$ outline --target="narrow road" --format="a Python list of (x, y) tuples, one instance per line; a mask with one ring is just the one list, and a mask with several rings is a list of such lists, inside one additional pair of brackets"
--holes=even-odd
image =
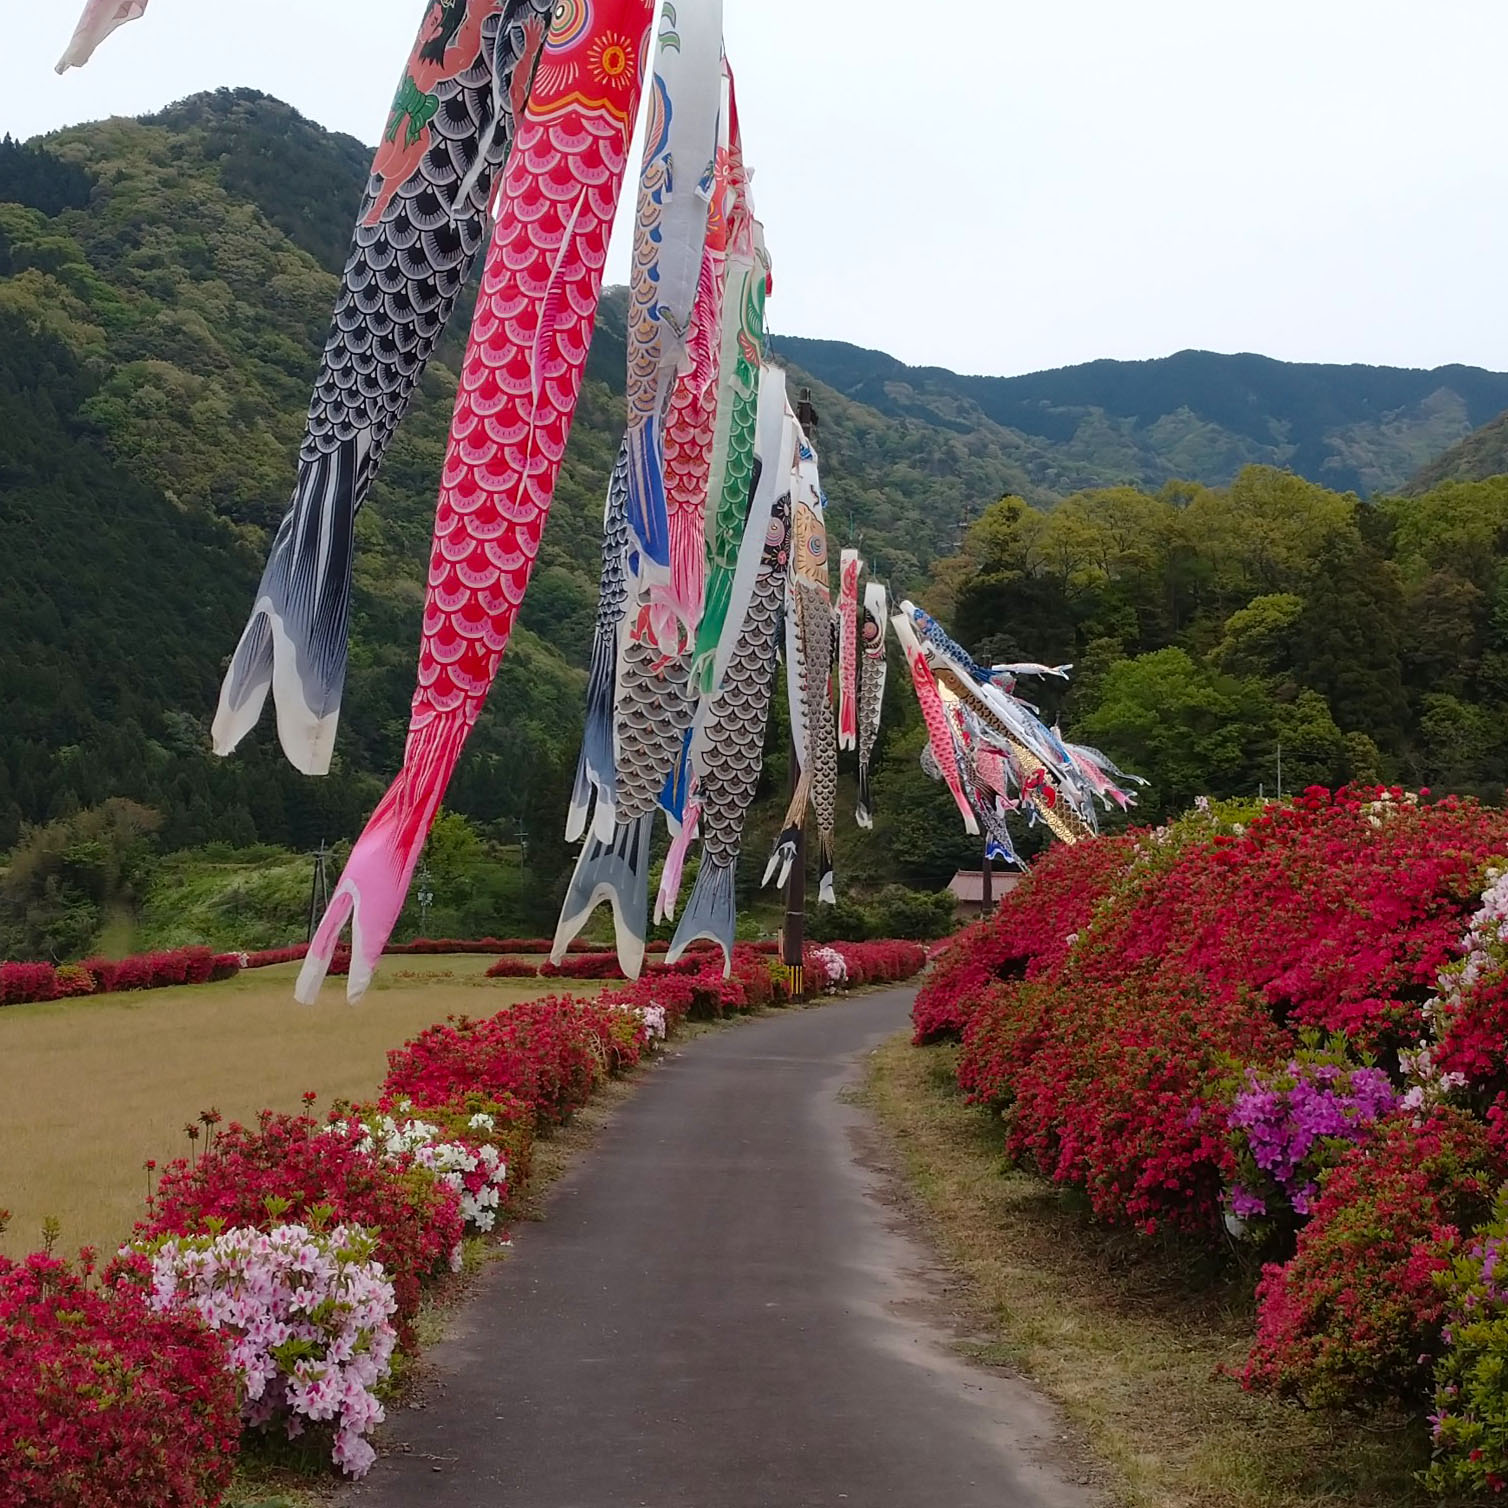
[(695, 1041), (656, 1068), (590, 1151), (553, 1191), (545, 1221), (516, 1229), (517, 1250), (487, 1276), (446, 1343), (430, 1354), (438, 1375), (422, 1407), (400, 1410), (382, 1434), (384, 1458), (345, 1500), (356, 1508), (781, 1508), (846, 1503), (861, 1508), (1078, 1508), (1098, 1500), (1053, 1462), (1058, 1434), (1053, 1413), (1021, 1382), (964, 1364), (949, 1347), (935, 1260), (912, 1236), (865, 1155), (867, 1120), (840, 1092), (858, 1077), (863, 1054), (907, 1025), (910, 990), (858, 997), (817, 1010), (771, 1015)]

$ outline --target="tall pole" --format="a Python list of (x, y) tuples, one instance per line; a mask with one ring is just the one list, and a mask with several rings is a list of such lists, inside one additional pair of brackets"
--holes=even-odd
[(994, 910), (993, 901), (992, 866), (990, 854), (990, 840), (987, 834), (983, 839), (982, 876), (982, 912), (986, 917)]
[[(781, 956), (790, 975), (792, 999), (804, 999), (806, 994), (803, 967), (806, 897), (806, 848), (805, 811), (799, 814), (795, 857), (786, 887), (784, 923)], [(810, 388), (802, 388), (797, 405), (797, 417), (814, 451), (818, 448), (816, 438), (820, 420), (812, 402)], [(795, 798), (800, 781), (802, 752), (797, 748), (794, 723), (791, 730), (790, 757), (790, 797)], [(788, 661), (787, 676), (793, 672)]]
[(318, 925), (329, 904), (329, 890), (327, 866), (327, 846), (322, 838), (316, 855), (312, 880), (307, 940), (312, 943)]

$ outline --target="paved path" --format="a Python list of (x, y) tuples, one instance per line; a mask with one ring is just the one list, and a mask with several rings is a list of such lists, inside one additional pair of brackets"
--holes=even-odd
[(438, 1375), (423, 1407), (399, 1411), (379, 1442), (388, 1454), (347, 1500), (355, 1508), (782, 1508), (845, 1503), (864, 1508), (1082, 1508), (1096, 1500), (1054, 1466), (1055, 1418), (1022, 1383), (959, 1362), (940, 1323), (936, 1265), (886, 1199), (886, 1179), (865, 1165), (866, 1118), (839, 1097), (867, 1051), (906, 1025), (911, 992), (894, 990), (799, 1013), (775, 1014), (697, 1040), (659, 1065), (551, 1196), (546, 1220), (518, 1228), (516, 1252), (488, 1275), (448, 1341), (430, 1354)]

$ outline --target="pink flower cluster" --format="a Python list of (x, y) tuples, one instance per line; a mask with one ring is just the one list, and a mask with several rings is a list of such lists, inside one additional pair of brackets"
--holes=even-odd
[(373, 1256), (376, 1240), (367, 1230), (340, 1226), (326, 1233), (300, 1225), (274, 1225), (269, 1231), (241, 1227), (215, 1235), (163, 1238), (144, 1249), (151, 1262), (150, 1307), (159, 1316), (189, 1311), (231, 1342), (229, 1363), (240, 1385), (245, 1421), (254, 1428), (281, 1420), (290, 1438), (299, 1436), (309, 1422), (333, 1426), (333, 1460), (347, 1475), (362, 1477), (376, 1458), (367, 1437), (385, 1416), (375, 1388), (389, 1376), (398, 1336), (391, 1321), (397, 1306), (392, 1285)]
[(1273, 1216), (1275, 1198), (1280, 1198), (1295, 1215), (1308, 1215), (1318, 1191), (1319, 1172), (1334, 1158), (1335, 1144), (1354, 1144), (1368, 1139), (1375, 1124), (1397, 1108), (1402, 1097), (1384, 1070), (1346, 1063), (1343, 1042), (1328, 1053), (1295, 1057), (1275, 1072), (1250, 1069), (1227, 1114), (1238, 1161), (1238, 1173), (1228, 1192), (1230, 1211), (1240, 1219)]

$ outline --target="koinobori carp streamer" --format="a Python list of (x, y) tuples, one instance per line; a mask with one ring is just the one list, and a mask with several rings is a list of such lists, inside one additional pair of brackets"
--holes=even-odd
[(358, 840), (301, 973), (297, 995), (307, 1002), (316, 994), (346, 920), (352, 925), (351, 998), (363, 995), (401, 909), (421, 849), (469, 732), (482, 711), (532, 573), (570, 431), (592, 336), (611, 227), (625, 174), (654, 5), (651, 0), (563, 0), (557, 6), (497, 201), (497, 214), (456, 402), (438, 503), (415, 696), (403, 768)]
[(56, 72), (61, 74), (72, 68), (80, 68), (87, 64), (100, 44), (120, 26), (140, 18), (145, 14), (149, 0), (89, 0), (65, 52), (56, 66)]
[(393, 435), (447, 325), (480, 249), (495, 178), (513, 144), (518, 117), (543, 46), (554, 0), (429, 0), (384, 128), (361, 206), (308, 416), (292, 502), (276, 534), (248, 622), (224, 682), (212, 733), (215, 751), (228, 756), (255, 725), (270, 690), (284, 754), (304, 773), (323, 774), (330, 768), (346, 672), (355, 524)]

